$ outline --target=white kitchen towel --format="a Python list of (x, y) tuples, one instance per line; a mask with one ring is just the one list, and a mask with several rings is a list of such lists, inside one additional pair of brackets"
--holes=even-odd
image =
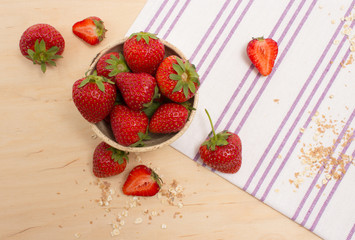
[[(238, 134), (242, 140), (243, 150), (243, 162), (240, 171), (235, 174), (224, 174), (211, 170), (325, 239), (355, 239), (355, 165), (354, 161), (355, 147), (354, 136), (355, 120), (355, 76), (353, 59), (355, 58), (355, 37), (353, 29), (355, 15), (354, 0), (291, 0), (287, 1), (271, 0), (148, 0), (145, 6), (127, 34), (142, 31), (152, 32), (179, 48), (196, 67), (200, 76), (199, 103), (195, 117), (187, 132), (171, 145), (193, 160), (202, 163), (198, 153), (199, 146), (209, 134), (210, 126), (204, 110), (208, 109), (217, 132), (227, 129)], [(266, 77), (261, 76), (246, 56), (246, 46), (252, 38), (261, 36), (273, 38), (279, 44), (279, 52), (272, 73)]]

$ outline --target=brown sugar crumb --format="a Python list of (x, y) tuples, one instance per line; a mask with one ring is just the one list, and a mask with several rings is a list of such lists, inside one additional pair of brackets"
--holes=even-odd
[[(288, 182), (296, 188), (299, 188), (305, 178), (313, 178), (318, 174), (322, 174), (321, 183), (316, 185), (317, 189), (331, 181), (338, 180), (346, 173), (346, 165), (354, 161), (350, 155), (343, 154), (339, 157), (335, 151), (335, 147), (340, 131), (345, 125), (345, 120), (340, 121), (331, 119), (323, 114), (319, 117), (318, 114), (311, 119), (316, 126), (314, 129), (313, 142), (309, 143), (310, 144), (303, 143), (300, 149), (299, 158), (303, 166), (303, 170), (295, 172), (293, 178)], [(352, 133), (354, 129), (350, 128), (346, 130), (346, 131), (342, 139), (340, 140), (339, 145), (343, 148), (349, 144), (353, 139)], [(333, 139), (330, 142), (329, 139)]]

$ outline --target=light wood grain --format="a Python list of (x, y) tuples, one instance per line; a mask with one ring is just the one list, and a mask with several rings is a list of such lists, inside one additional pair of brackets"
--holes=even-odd
[[(139, 163), (133, 153), (126, 171), (120, 175), (102, 180), (108, 182), (116, 192), (108, 207), (100, 206), (97, 201), (103, 194), (92, 173), (91, 166), (93, 150), (100, 140), (92, 137), (93, 133), (90, 127), (77, 112), (71, 99), (71, 89), (73, 82), (83, 76), (94, 56), (107, 45), (122, 38), (144, 5), (144, 0), (77, 1), (13, 0), (2, 0), (0, 10), (0, 34), (0, 67), (2, 76), (0, 80), (0, 107), (1, 111), (0, 140), (1, 149), (0, 154), (0, 239), (52, 240), (61, 239), (80, 239), (262, 239), (318, 239), (318, 237), (213, 173), (189, 159), (169, 146), (153, 152), (143, 153), (139, 155), (143, 164), (156, 168), (165, 182), (164, 189), (167, 190), (174, 179), (184, 188), (182, 200), (183, 207), (172, 206), (165, 202), (165, 197), (140, 198), (140, 206), (130, 207), (119, 237), (111, 238), (112, 223), (117, 222), (117, 217), (134, 198), (124, 196), (121, 192), (121, 186), (130, 169)], [(64, 58), (57, 61), (57, 67), (49, 67), (45, 74), (19, 53), (18, 42), (22, 33), (27, 27), (40, 22), (51, 24), (61, 32), (66, 41)], [(107, 37), (100, 45), (93, 47), (86, 44), (71, 33), (72, 23), (91, 15), (97, 15), (103, 19), (108, 30)], [(139, 216), (144, 221), (139, 224), (133, 223)], [(159, 216), (148, 217), (155, 210)], [(162, 229), (162, 224), (166, 224), (166, 229)], [(150, 211), (145, 215), (144, 210)]]

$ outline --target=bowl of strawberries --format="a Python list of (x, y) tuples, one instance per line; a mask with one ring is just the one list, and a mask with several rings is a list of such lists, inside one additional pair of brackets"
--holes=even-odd
[(128, 152), (142, 152), (151, 151), (169, 145), (179, 138), (189, 127), (194, 117), (198, 101), (199, 76), (196, 71), (195, 66), (189, 62), (180, 50), (168, 42), (159, 38), (154, 34), (146, 32), (138, 32), (107, 47), (98, 53), (92, 61), (85, 77), (74, 82), (72, 95), (74, 103), (81, 114), (91, 125), (93, 130), (98, 137), (111, 146), (117, 149)]

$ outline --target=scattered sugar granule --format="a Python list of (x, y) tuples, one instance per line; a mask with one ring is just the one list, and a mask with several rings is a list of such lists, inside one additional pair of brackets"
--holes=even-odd
[(143, 222), (143, 219), (141, 217), (137, 217), (139, 218), (136, 218), (134, 222), (135, 224), (139, 224)]
[(116, 236), (120, 234), (120, 230), (118, 228), (114, 228), (111, 232), (111, 236)]
[(162, 224), (161, 227), (162, 229), (166, 229), (167, 227), (167, 225), (166, 224)]
[(76, 233), (73, 235), (77, 238), (80, 238), (81, 236), (81, 234), (80, 233)]

